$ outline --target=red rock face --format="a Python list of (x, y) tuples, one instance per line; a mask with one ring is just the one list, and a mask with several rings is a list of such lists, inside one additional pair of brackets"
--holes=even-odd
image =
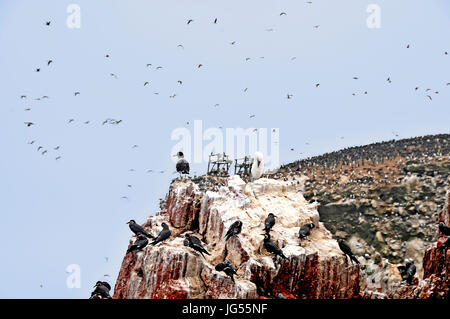
[[(154, 235), (158, 234), (162, 222), (168, 223), (172, 231), (172, 238), (155, 246), (148, 246), (138, 253), (129, 253), (124, 258), (114, 290), (114, 298), (162, 298), (166, 299), (185, 298), (272, 298), (280, 293), (287, 298), (313, 299), (318, 298), (332, 299), (373, 298), (373, 294), (361, 290), (360, 266), (351, 264), (342, 254), (330, 234), (318, 220), (318, 212), (306, 203), (297, 190), (290, 190), (288, 186), (277, 184), (282, 182), (263, 181), (250, 190), (244, 183), (223, 187), (217, 192), (202, 192), (193, 182), (176, 182), (171, 185), (166, 202), (166, 209), (155, 216), (151, 216), (143, 226)], [(448, 283), (445, 279), (448, 272), (449, 256), (444, 257), (444, 251), (438, 248), (446, 238), (440, 235), (439, 241), (425, 251), (424, 261), (425, 279), (411, 285), (400, 284), (378, 298), (439, 298), (448, 297)], [(288, 256), (287, 260), (271, 256), (262, 246), (262, 224), (267, 211), (274, 211), (280, 216), (272, 232), (273, 238)], [(204, 257), (183, 244), (185, 231), (192, 232), (203, 241), (205, 248), (212, 254)], [(301, 223), (312, 220), (318, 225), (312, 234), (312, 239), (299, 246), (296, 238), (299, 225), (297, 218), (302, 219)], [(236, 266), (235, 284), (225, 273), (215, 271), (213, 266), (227, 258)], [(244, 222), (242, 233), (224, 242), (224, 232), (237, 217)], [(440, 213), (440, 219), (449, 224), (449, 206)]]

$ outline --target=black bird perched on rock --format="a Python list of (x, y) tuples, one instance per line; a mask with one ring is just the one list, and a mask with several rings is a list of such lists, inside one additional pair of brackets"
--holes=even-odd
[(111, 287), (108, 282), (102, 281), (97, 281), (97, 282), (94, 287), (95, 288), (91, 295), (93, 294), (101, 296), (102, 299), (111, 299), (109, 292), (111, 289)]
[(239, 220), (237, 220), (230, 226), (225, 236), (226, 240), (226, 241), (231, 237), (237, 235), (241, 232), (242, 226), (242, 222)]
[(236, 270), (235, 268), (230, 261), (226, 260), (225, 261), (216, 265), (215, 268), (218, 271), (222, 271), (230, 277), (234, 284), (235, 281), (233, 276), (236, 274)]
[(315, 224), (313, 223), (308, 223), (310, 224), (306, 224), (300, 227), (299, 232), (299, 239), (301, 240), (309, 236), (311, 232), (312, 229), (315, 228)]
[(201, 253), (201, 255), (205, 258), (203, 253), (210, 255), (210, 253), (206, 251), (206, 250), (203, 246), (201, 241), (197, 237), (192, 235), (188, 233), (186, 233), (185, 236), (184, 245), (189, 247)]
[(147, 237), (141, 234), (139, 234), (137, 239), (136, 240), (130, 247), (127, 251), (127, 253), (135, 251), (141, 250), (147, 246), (148, 242), (148, 241)]
[(264, 236), (264, 245), (267, 251), (273, 254), (280, 256), (285, 259), (287, 259), (287, 258), (283, 253), (281, 249), (277, 246), (275, 242), (273, 242), (270, 238), (270, 234), (268, 233), (267, 232)]
[(450, 236), (450, 227), (448, 226), (443, 222), (442, 221), (439, 225), (439, 229), (441, 233), (447, 236)]
[(343, 239), (339, 239), (338, 242), (339, 247), (344, 254), (345, 254), (347, 261), (347, 256), (349, 256), (352, 263), (353, 265), (353, 260), (356, 264), (360, 264), (360, 263), (356, 258), (352, 252), (350, 247)]
[(167, 239), (171, 236), (171, 232), (168, 225), (167, 224), (163, 222), (161, 225), (163, 229), (162, 230), (158, 235), (156, 239), (150, 244), (154, 245), (158, 244), (158, 243), (163, 241)]
[(273, 214), (274, 213), (269, 213), (267, 218), (265, 219), (264, 223), (265, 227), (264, 230), (266, 233), (269, 233), (272, 227), (274, 226), (275, 222), (275, 217), (278, 217)]
[(141, 226), (137, 224), (136, 224), (135, 220), (130, 220), (130, 221), (126, 223), (129, 224), (129, 227), (132, 232), (138, 236), (141, 234), (149, 238), (154, 239), (156, 238), (150, 234)]
[(189, 163), (185, 158), (184, 160), (184, 155), (181, 151), (174, 155), (174, 156), (178, 157), (178, 160), (176, 166), (176, 170), (179, 174), (180, 172), (180, 178), (182, 174), (189, 174), (190, 169), (189, 164)]
[(406, 265), (397, 267), (401, 275), (402, 279), (404, 279), (409, 283), (407, 284), (411, 284), (413, 279), (416, 272), (416, 266), (415, 266), (413, 261), (409, 260), (408, 262), (407, 260)]

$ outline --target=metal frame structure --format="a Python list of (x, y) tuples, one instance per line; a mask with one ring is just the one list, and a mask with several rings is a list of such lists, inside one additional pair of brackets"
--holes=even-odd
[(235, 160), (235, 174), (239, 175), (241, 178), (248, 177), (250, 176), (252, 163), (253, 163), (253, 159), (249, 156), (245, 156), (244, 158), (236, 159)]
[(209, 156), (208, 167), (207, 175), (221, 176), (225, 177), (230, 176), (228, 172), (230, 167), (232, 163), (232, 160), (229, 160), (229, 156), (224, 153), (218, 153), (216, 154), (210, 154)]

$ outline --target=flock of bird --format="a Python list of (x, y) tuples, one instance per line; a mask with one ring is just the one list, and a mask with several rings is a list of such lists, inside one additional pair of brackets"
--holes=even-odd
[[(170, 238), (172, 234), (169, 227), (165, 222), (161, 223), (162, 229), (156, 237), (151, 234), (142, 226), (137, 224), (135, 220), (130, 220), (128, 223), (130, 230), (134, 233), (136, 238), (127, 250), (127, 254), (142, 251), (149, 243), (149, 239), (153, 241), (149, 244), (154, 246)], [(278, 256), (283, 259), (287, 259), (281, 248), (271, 239), (270, 231), (275, 225), (277, 216), (270, 212), (264, 221), (264, 234), (263, 244), (266, 250), (274, 256)], [(184, 236), (185, 238), (183, 242), (184, 246), (188, 247), (199, 253), (203, 258), (210, 253), (205, 249), (201, 240), (193, 234), (186, 232)], [(397, 267), (401, 276), (408, 284), (412, 284), (412, 281), (416, 272), (416, 267), (412, 260), (407, 260), (405, 265)], [(109, 294), (110, 287), (107, 282), (98, 281), (91, 296), (92, 299), (104, 299), (111, 298)], [(343, 238), (337, 239), (338, 246), (348, 261), (348, 257), (352, 264), (360, 264), (359, 260), (355, 256), (349, 244)], [(226, 259), (215, 266), (215, 270), (224, 272), (235, 283), (234, 275), (238, 272), (230, 260)], [(264, 165), (262, 154), (257, 152), (254, 158), (251, 173), (254, 180), (260, 178), (262, 174), (260, 167)], [(241, 220), (237, 220), (231, 224), (224, 237), (226, 242), (232, 237), (241, 234), (243, 224)], [(185, 160), (182, 152), (178, 152), (175, 156), (179, 159), (176, 165), (176, 169), (180, 176), (184, 174), (189, 174), (189, 163)], [(316, 226), (314, 223), (308, 223), (301, 226), (298, 233), (299, 244), (310, 235), (312, 231)], [(439, 230), (443, 235), (449, 236), (439, 249), (450, 249), (450, 227), (440, 221)]]
[[(168, 225), (164, 223), (160, 226), (164, 227), (156, 238), (147, 232), (132, 219), (129, 223), (131, 230), (136, 234), (137, 240), (128, 248), (128, 253), (139, 251), (146, 247), (149, 243), (148, 239), (152, 239), (151, 245), (156, 245), (166, 240), (172, 235)], [(282, 251), (270, 238), (270, 230), (275, 222), (275, 216), (269, 214), (265, 222), (264, 246), (267, 250), (275, 255), (286, 258)], [(204, 248), (200, 240), (192, 234), (186, 234), (184, 244), (202, 254), (209, 254)], [(109, 293), (110, 287), (108, 283), (99, 281), (96, 285), (91, 297), (98, 298), (110, 298)], [(62, 146), (58, 145), (47, 147), (38, 143), (37, 139), (33, 139), (27, 144), (36, 146), (36, 150), (44, 156), (51, 151), (59, 152)], [(181, 175), (189, 175), (189, 163), (185, 160), (182, 152), (176, 154), (178, 161), (175, 170)], [(256, 154), (252, 169), (252, 177), (255, 179), (261, 177), (264, 167), (262, 156)], [(236, 271), (230, 261), (226, 260), (216, 266), (216, 270), (225, 272), (234, 281), (233, 275)], [(337, 242), (344, 253), (353, 262), (359, 263), (346, 242), (342, 239)], [(227, 232), (226, 240), (239, 234), (242, 227), (242, 221), (236, 221)], [(315, 227), (314, 223), (301, 226), (299, 233), (299, 240), (306, 239)], [(437, 95), (440, 90), (429, 88), (423, 88), (425, 95), (430, 101), (434, 100), (432, 94)], [(120, 119), (107, 118), (100, 124), (118, 125), (123, 121)], [(299, 167), (304, 168), (314, 164), (315, 158), (296, 163)], [(371, 154), (365, 154), (368, 160), (384, 160), (384, 156), (375, 157)], [(407, 264), (403, 270), (409, 277), (413, 271), (411, 265)], [(38, 125), (35, 121), (30, 120), (23, 122), (27, 128)], [(287, 92), (284, 97), (290, 101), (295, 98), (294, 93)], [(49, 95), (43, 95), (33, 99), (38, 101), (49, 99)], [(54, 63), (54, 58), (46, 60), (46, 67), (51, 67)], [(326, 165), (332, 165), (338, 160), (328, 155), (328, 159), (333, 158)], [(81, 95), (81, 91), (74, 91), (73, 96), (75, 98)], [(118, 75), (111, 71), (110, 76), (115, 79), (119, 79)], [(186, 21), (186, 25), (191, 25), (195, 20), (191, 18)], [(59, 161), (63, 156), (58, 152), (54, 158)], [(393, 80), (389, 75), (385, 81), (390, 85)], [(321, 87), (321, 82), (316, 82), (312, 86), (316, 88)], [(150, 81), (144, 81), (143, 87), (151, 86)], [(71, 118), (67, 120), (67, 124), (73, 123), (77, 119)], [(344, 161), (353, 162), (352, 157), (344, 157)], [(43, 67), (35, 67), (35, 72), (40, 73)], [(288, 12), (280, 12), (278, 16), (288, 16)], [(51, 21), (45, 21), (45, 27), (51, 27)], [(441, 246), (449, 248), (449, 239)], [(203, 63), (197, 63), (196, 69), (203, 68)], [(28, 100), (27, 95), (23, 94), (19, 99)], [(213, 24), (219, 24), (219, 19), (214, 17)], [(91, 124), (91, 120), (84, 120), (83, 125)], [(31, 112), (31, 107), (27, 106), (24, 112)], [(105, 54), (105, 59), (111, 59), (111, 54)], [(161, 70), (164, 66), (156, 66), (154, 70)], [(178, 95), (174, 93), (168, 97), (174, 99)], [(360, 76), (352, 76), (353, 80), (358, 81)], [(319, 29), (320, 25), (311, 26), (315, 30)], [(183, 80), (177, 80), (178, 85), (183, 85)], [(177, 48), (184, 49), (183, 44), (178, 44)], [(362, 90), (364, 95), (368, 95), (368, 90)], [(146, 67), (151, 68), (152, 64), (147, 62)], [(419, 91), (420, 87), (416, 86), (413, 91)], [(231, 45), (236, 45), (237, 41), (231, 41)], [(248, 118), (254, 118), (256, 114), (251, 114)], [(411, 45), (407, 44), (406, 48), (411, 50)], [(249, 61), (251, 57), (246, 57), (244, 61)], [(247, 93), (248, 86), (242, 90)], [(446, 82), (444, 86), (449, 86), (450, 82)], [(273, 27), (265, 30), (271, 32)], [(214, 107), (221, 106), (217, 102)], [(121, 199), (129, 199), (126, 195)], [(449, 55), (446, 50), (443, 55)], [(353, 97), (358, 92), (352, 92)], [(154, 92), (157, 96), (160, 92)], [(133, 144), (133, 148), (139, 146)], [(165, 173), (161, 169), (159, 173)], [(305, 2), (310, 5), (311, 1)], [(295, 60), (296, 56), (290, 59)], [(394, 149), (398, 149), (394, 144)], [(126, 185), (131, 188), (130, 184)]]

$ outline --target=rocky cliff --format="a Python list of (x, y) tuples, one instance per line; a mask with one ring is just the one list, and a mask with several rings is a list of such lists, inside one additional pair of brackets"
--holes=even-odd
[[(292, 176), (303, 175), (308, 177), (305, 186), (304, 196), (309, 201), (316, 201), (320, 204), (318, 208), (321, 220), (334, 237), (344, 237), (354, 248), (356, 253), (367, 258), (369, 262), (379, 264), (386, 260), (394, 264), (402, 263), (407, 257), (413, 259), (418, 269), (418, 274), (422, 278), (424, 274), (422, 257), (426, 248), (437, 239), (436, 223), (438, 215), (444, 204), (446, 192), (450, 184), (450, 134), (439, 134), (377, 143), (349, 148), (284, 165), (271, 177), (289, 180)], [(370, 274), (374, 270), (367, 267)]]
[[(263, 178), (251, 183), (245, 183), (237, 175), (229, 178), (204, 177), (193, 180), (177, 180), (172, 183), (165, 203), (165, 209), (150, 217), (143, 226), (154, 235), (158, 234), (162, 222), (169, 224), (173, 235), (166, 241), (155, 246), (148, 245), (142, 252), (126, 254), (114, 290), (114, 298), (258, 298), (282, 296), (289, 298), (356, 298), (360, 296), (360, 268), (346, 260), (330, 233), (319, 220), (316, 204), (310, 204), (303, 197), (304, 178), (295, 177), (288, 181)], [(279, 218), (271, 232), (272, 238), (283, 251), (287, 259), (272, 256), (265, 249), (263, 243), (263, 221), (271, 211)], [(184, 235), (187, 231), (193, 233), (202, 240), (206, 249), (211, 255), (204, 258), (190, 248), (183, 245)], [(222, 272), (217, 272), (214, 266), (226, 259), (230, 260), (238, 271), (235, 283)], [(309, 239), (300, 243), (298, 237), (299, 226), (311, 222), (317, 225)], [(243, 222), (242, 233), (225, 241), (224, 235), (230, 225), (238, 219)]]
[[(408, 285), (403, 282), (393, 286), (387, 292), (387, 296), (390, 298), (424, 299), (431, 298), (444, 298), (448, 299), (450, 296), (450, 285), (449, 281), (450, 263), (450, 251), (440, 247), (448, 237), (439, 232), (437, 241), (425, 250), (423, 259), (424, 279), (416, 281), (413, 285)], [(439, 214), (438, 222), (443, 222), (449, 225), (450, 223), (450, 190), (446, 197), (446, 202), (444, 207)]]

